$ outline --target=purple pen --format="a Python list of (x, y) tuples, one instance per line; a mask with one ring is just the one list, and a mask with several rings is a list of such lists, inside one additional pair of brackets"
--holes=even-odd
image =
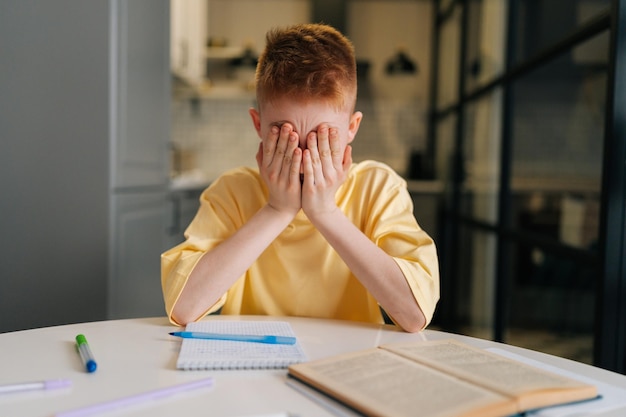
[(213, 378), (207, 378), (173, 386), (163, 388), (118, 399), (100, 403), (55, 414), (55, 417), (85, 417), (120, 408), (137, 404), (145, 403), (183, 392), (205, 387), (211, 387), (213, 384)]
[(10, 393), (17, 392), (25, 391), (42, 390), (48, 390), (64, 388), (70, 387), (72, 384), (71, 380), (61, 379), (57, 379), (55, 380), (48, 380), (29, 382), (18, 383), (14, 384), (0, 385), (0, 394)]

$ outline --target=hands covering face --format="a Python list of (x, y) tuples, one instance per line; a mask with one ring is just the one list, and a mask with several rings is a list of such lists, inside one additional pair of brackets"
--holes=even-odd
[(344, 182), (352, 160), (350, 144), (343, 149), (338, 130), (323, 123), (314, 131), (308, 133), (305, 143), (307, 148), (301, 149), (299, 135), (288, 122), (280, 126), (272, 126), (266, 138), (260, 143), (256, 158), (261, 175), (269, 189), (269, 205), (278, 211), (295, 216), (301, 207), (309, 219), (336, 210), (335, 194), (340, 185)]

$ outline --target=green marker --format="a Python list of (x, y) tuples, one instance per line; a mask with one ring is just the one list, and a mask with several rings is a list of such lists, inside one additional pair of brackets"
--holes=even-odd
[(95, 360), (85, 337), (82, 333), (76, 336), (77, 348), (79, 353), (87, 372), (94, 372), (97, 368), (97, 364)]

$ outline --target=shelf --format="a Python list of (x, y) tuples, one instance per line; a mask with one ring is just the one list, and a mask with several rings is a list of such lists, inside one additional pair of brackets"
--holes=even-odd
[(205, 56), (207, 59), (220, 60), (229, 60), (241, 57), (244, 52), (244, 47), (207, 47), (206, 50)]

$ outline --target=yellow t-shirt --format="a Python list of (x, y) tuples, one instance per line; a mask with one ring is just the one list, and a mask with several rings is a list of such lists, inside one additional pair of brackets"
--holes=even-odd
[[(382, 323), (383, 319), (377, 302), (352, 273), (335, 251), (309, 221), (301, 210), (291, 223), (236, 282), (218, 302), (207, 310), (207, 314), (222, 308), (222, 314), (239, 314), (318, 317)], [(429, 323), (439, 297), (439, 269), (435, 243), (419, 226), (413, 214), (413, 204), (404, 180), (390, 168), (382, 163), (367, 161), (352, 165), (346, 180), (336, 193), (337, 205), (360, 230), (394, 259), (400, 267), (418, 304)], [(161, 255), (161, 279), (167, 315), (174, 324), (171, 314), (190, 274), (200, 257), (236, 231), (268, 201), (268, 191), (257, 170), (250, 168), (239, 168), (224, 174), (202, 193), (198, 212), (184, 234), (187, 240)]]

